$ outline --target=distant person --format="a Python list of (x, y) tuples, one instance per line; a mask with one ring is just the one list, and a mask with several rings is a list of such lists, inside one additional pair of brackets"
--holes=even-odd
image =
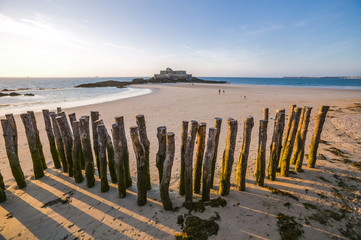
[(219, 96), (221, 93), (221, 89), (219, 89)]
[(244, 96), (244, 99), (246, 99), (246, 96)]
[(223, 94), (225, 94), (225, 90), (223, 90)]

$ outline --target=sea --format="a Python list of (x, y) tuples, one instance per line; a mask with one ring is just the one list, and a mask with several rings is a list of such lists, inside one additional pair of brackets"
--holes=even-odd
[[(0, 92), (5, 93), (17, 92), (22, 96), (6, 96), (0, 97), (0, 116), (10, 113), (17, 114), (31, 110), (35, 112), (39, 112), (43, 109), (55, 110), (57, 107), (68, 108), (123, 99), (152, 93), (151, 88), (141, 88), (143, 89), (129, 87), (123, 88), (108, 87), (102, 88), (75, 88), (75, 86), (85, 83), (92, 83), (109, 80), (124, 81), (131, 81), (136, 77), (100, 77), (78, 78), (0, 78)], [(218, 81), (225, 81), (230, 84), (262, 85), (269, 86), (306, 87), (313, 88), (329, 88), (338, 89), (361, 90), (361, 79), (343, 78), (270, 78), (247, 78), (213, 77), (199, 77), (200, 79)], [(24, 94), (32, 94), (35, 96), (24, 96)], [(6, 89), (12, 91), (3, 91)]]

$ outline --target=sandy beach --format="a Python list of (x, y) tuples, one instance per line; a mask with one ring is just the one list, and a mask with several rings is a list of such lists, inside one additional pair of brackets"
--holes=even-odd
[[(19, 158), (28, 186), (19, 190), (11, 173), (2, 136), (0, 140), (0, 170), (6, 185), (7, 201), (0, 203), (0, 238), (13, 239), (174, 239), (174, 235), (183, 231), (177, 221), (178, 215), (185, 215), (189, 211), (182, 206), (185, 198), (178, 194), (179, 183), (181, 126), (182, 120), (205, 122), (208, 128), (213, 126), (215, 117), (223, 118), (216, 168), (215, 186), (211, 193), (211, 198), (218, 198), (219, 175), (225, 143), (228, 117), (238, 120), (238, 133), (231, 179), (231, 193), (223, 198), (227, 201), (227, 206), (214, 208), (208, 206), (203, 213), (192, 212), (192, 214), (206, 220), (218, 212), (220, 217), (218, 234), (208, 239), (280, 239), (276, 216), (280, 213), (293, 217), (300, 224), (304, 239), (361, 239), (361, 172), (352, 163), (361, 163), (361, 91), (315, 88), (218, 84), (166, 84), (164, 85), (143, 85), (134, 87), (151, 88), (154, 93), (116, 101), (73, 108), (63, 109), (67, 114), (75, 112), (78, 119), (81, 115), (90, 115), (90, 111), (99, 111), (109, 132), (115, 116), (124, 116), (130, 159), (131, 174), (133, 178), (133, 186), (128, 189), (126, 198), (119, 199), (115, 183), (111, 184), (110, 192), (101, 193), (99, 178), (94, 188), (87, 188), (85, 182), (78, 184), (66, 174), (54, 168), (45, 131), (42, 113), (36, 113), (37, 123), (48, 167), (43, 178), (35, 180), (32, 171), (32, 163), (23, 125), (19, 115), (15, 115), (19, 137)], [(308, 106), (313, 107), (306, 144), (307, 154), (318, 110), (321, 105), (331, 106), (324, 127), (321, 139), (327, 141), (320, 145), (318, 153), (323, 154), (327, 160), (318, 159), (316, 168), (312, 169), (307, 168), (307, 158), (304, 159), (303, 172), (291, 174), (289, 178), (277, 176), (277, 181), (265, 180), (265, 184), (294, 195), (297, 199), (272, 193), (268, 188), (255, 186), (254, 175), (258, 143), (258, 130), (263, 108), (269, 108), (270, 118), (268, 125), (267, 154), (266, 161), (267, 167), (269, 159), (269, 145), (272, 138), (275, 110), (285, 108), (287, 120), (290, 104), (295, 104), (299, 107)], [(150, 164), (152, 188), (148, 193), (148, 204), (139, 208), (136, 203), (136, 162), (128, 128), (136, 125), (135, 118), (137, 114), (144, 114), (150, 143)], [(170, 196), (174, 207), (180, 207), (176, 212), (164, 211), (159, 194), (158, 171), (155, 165), (155, 157), (158, 149), (157, 130), (158, 126), (167, 126), (167, 131), (175, 133), (176, 150), (170, 185)], [(246, 192), (238, 192), (235, 187), (235, 176), (243, 133), (243, 118), (251, 115), (255, 119), (248, 163)], [(65, 197), (70, 201), (66, 204), (58, 203), (51, 206), (43, 207), (45, 203), (55, 199)], [(333, 147), (345, 152), (344, 156), (337, 156), (329, 150)], [(194, 201), (199, 200), (201, 195), (194, 195)], [(220, 95), (219, 89), (225, 90)]]

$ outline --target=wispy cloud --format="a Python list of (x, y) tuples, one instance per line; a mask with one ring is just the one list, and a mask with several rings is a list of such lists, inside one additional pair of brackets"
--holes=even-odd
[(13, 36), (19, 36), (32, 39), (33, 40), (55, 44), (78, 48), (86, 49), (93, 44), (80, 38), (76, 36), (77, 35), (65, 28), (57, 25), (46, 19), (37, 15), (32, 16), (34, 17), (28, 18), (14, 19), (0, 13), (0, 33)]
[(118, 49), (127, 50), (139, 52), (146, 52), (145, 50), (132, 47), (128, 46), (121, 45), (110, 43), (106, 42), (108, 43), (105, 43), (106, 46)]
[(279, 24), (273, 24), (259, 29), (253, 30), (247, 30), (249, 29), (248, 25), (244, 25), (241, 27), (241, 31), (245, 34), (249, 35), (253, 35), (262, 34), (276, 30), (284, 28), (284, 26)]
[(309, 20), (301, 20), (294, 23), (296, 24), (293, 24), (297, 27), (305, 27), (307, 24), (308, 26)]

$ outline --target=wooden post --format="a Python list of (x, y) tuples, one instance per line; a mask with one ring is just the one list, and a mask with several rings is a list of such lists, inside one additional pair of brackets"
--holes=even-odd
[(53, 129), (51, 125), (50, 115), (49, 110), (45, 109), (42, 110), (45, 125), (45, 129), (47, 133), (47, 135), (49, 142), (50, 150), (54, 164), (55, 168), (57, 169), (61, 168), (61, 164), (60, 162), (58, 150), (56, 149), (56, 145), (54, 136)]
[(84, 179), (82, 174), (81, 161), (81, 152), (82, 152), (80, 136), (80, 125), (78, 121), (72, 121), (71, 124), (73, 131), (73, 146), (72, 151), (73, 167), (75, 182), (78, 183), (79, 183), (83, 182)]
[(191, 123), (190, 130), (187, 138), (185, 150), (185, 204), (185, 208), (190, 209), (192, 208), (193, 202), (193, 198), (192, 173), (192, 169), (193, 155), (195, 142), (198, 126), (198, 122), (192, 119)]
[[(282, 151), (282, 139), (285, 126), (285, 109), (282, 109), (278, 111), (281, 113), (280, 126), (280, 134), (278, 139), (276, 140), (279, 147), (278, 148), (276, 162), (275, 164), (277, 168), (279, 165), (280, 160)], [(277, 110), (276, 113), (277, 115)]]
[(14, 142), (15, 137), (14, 139), (12, 128), (8, 120), (6, 120), (2, 119), (1, 122), (5, 144), (7, 154), (12, 173), (17, 183), (19, 189), (26, 187), (26, 183), (24, 175), (22, 170), (20, 164), (17, 152), (16, 151), (16, 145)]
[(67, 173), (68, 171), (68, 166), (65, 154), (64, 145), (61, 136), (59, 128), (56, 121), (57, 114), (56, 114), (53, 112), (51, 112), (50, 115), (54, 132), (55, 141), (56, 145), (59, 155), (61, 163), (63, 168), (63, 172)]
[(294, 155), (296, 160), (295, 159), (296, 164), (295, 165), (295, 171), (297, 172), (301, 172), (302, 170), (302, 166), (304, 155), (304, 150), (305, 144), (308, 128), (309, 123), (310, 119), (310, 115), (312, 110), (312, 107), (305, 107), (305, 111), (301, 127), (300, 136), (300, 138), (296, 145), (296, 142), (295, 145), (295, 151)]
[(68, 169), (69, 177), (72, 177), (73, 175), (73, 165), (72, 152), (73, 142), (70, 130), (71, 129), (66, 126), (68, 125), (67, 120), (65, 115), (62, 115), (55, 118), (58, 125), (59, 130), (61, 135), (65, 153)]
[(254, 121), (253, 117), (249, 116), (249, 117), (244, 118), (244, 123), (243, 140), (242, 147), (240, 152), (239, 159), (237, 166), (236, 178), (237, 184), (237, 190), (240, 191), (245, 191), (246, 174), (247, 170), (248, 161), (249, 149), (251, 141), (251, 137), (252, 129), (254, 125)]
[(260, 186), (264, 186), (265, 170), (266, 161), (265, 163), (266, 155), (266, 149), (267, 133), (267, 129), (268, 121), (266, 120), (260, 120), (259, 133), (259, 142), (258, 153), (256, 161), (256, 167), (255, 174), (254, 174), (256, 178), (256, 185)]
[(201, 185), (201, 178), (203, 159), (205, 149), (206, 133), (206, 123), (203, 122), (199, 124), (199, 125), (197, 133), (197, 147), (195, 160), (194, 165), (193, 187), (194, 194), (195, 193), (200, 193)]
[(203, 178), (202, 185), (202, 200), (205, 201), (209, 201), (210, 199), (211, 178), (212, 168), (212, 163), (214, 158), (217, 129), (215, 128), (209, 128), (209, 132), (207, 142), (207, 147), (204, 159), (203, 166), (203, 175), (202, 180)]
[(280, 146), (282, 142), (282, 137), (283, 125), (285, 114), (284, 112), (277, 110), (275, 119), (274, 124), (274, 128), (271, 145), (270, 146), (270, 160), (268, 170), (268, 178), (273, 182), (276, 178), (276, 173), (280, 151)]
[(138, 127), (132, 126), (134, 127), (130, 127), (130, 133), (133, 144), (133, 148), (135, 153), (137, 164), (137, 204), (138, 206), (142, 206), (146, 204), (147, 202), (147, 175), (146, 158), (144, 146), (142, 144), (139, 138)]
[(31, 118), (30, 114), (20, 114), (21, 118), (24, 125), (26, 135), (32, 159), (34, 175), (35, 179), (38, 179), (44, 176), (43, 167), (41, 160), (41, 157), (38, 148), (38, 142), (36, 136), (35, 130), (33, 126), (33, 122)]
[(284, 148), (283, 154), (281, 160), (281, 170), (280, 172), (281, 176), (285, 176), (287, 177), (289, 176), (289, 172), (290, 160), (293, 149), (294, 143), (295, 138), (298, 126), (300, 116), (302, 108), (296, 108), (295, 111), (290, 131), (288, 137), (288, 139)]
[[(297, 129), (295, 138), (294, 147), (296, 147), (295, 151), (292, 152), (295, 152), (297, 151), (297, 147), (300, 143), (301, 139), (301, 130), (304, 119), (305, 110), (305, 106), (304, 106), (301, 111), (300, 117), (299, 120), (298, 128)], [(296, 157), (294, 153), (293, 154), (291, 158), (290, 163), (294, 165), (296, 162)]]
[(162, 180), (160, 186), (160, 196), (165, 210), (172, 210), (173, 206), (169, 196), (169, 187), (171, 176), (171, 170), (173, 165), (175, 149), (174, 133), (173, 132), (169, 132), (168, 134), (167, 132), (167, 139), (166, 143), (167, 147), (166, 154), (166, 158), (164, 162), (164, 166)]
[[(288, 118), (286, 129), (284, 136), (284, 140), (282, 148), (282, 152), (280, 156), (280, 159), (284, 158), (283, 157), (285, 147), (287, 143), (291, 127), (293, 120), (295, 110), (296, 106), (297, 105), (290, 105), (290, 112)], [(280, 161), (278, 166), (281, 167), (281, 163)]]
[(1, 171), (0, 174), (0, 203), (6, 201), (7, 197), (6, 196), (5, 189), (5, 185), (3, 180), (3, 176), (1, 175)]
[[(85, 162), (83, 153), (81, 149), (80, 150), (80, 157), (81, 169), (85, 169)], [(74, 113), (70, 113), (72, 114), (68, 114), (69, 119), (72, 127), (72, 129), (74, 132), (72, 124), (73, 121), (77, 121), (76, 116), (76, 114)], [(80, 143), (80, 140), (79, 141)], [(81, 148), (81, 145), (80, 146)]]
[(80, 137), (82, 148), (85, 164), (85, 175), (88, 189), (94, 186), (95, 185), (94, 170), (95, 172), (94, 165), (93, 155), (92, 153), (90, 137), (89, 124), (89, 116), (82, 116), (80, 119)]
[(47, 166), (45, 158), (43, 151), (43, 147), (40, 139), (39, 132), (37, 126), (37, 124), (34, 112), (32, 111), (27, 111), (27, 112), (30, 116), (33, 123), (33, 127), (35, 132), (35, 136), (37, 140), (38, 145), (37, 143), (39, 153), (41, 160), (43, 168), (43, 169), (47, 169)]
[(14, 140), (15, 147), (15, 151), (18, 156), (18, 143), (17, 128), (15, 119), (13, 114), (6, 114), (5, 116), (9, 123), (11, 127)]
[(220, 133), (221, 132), (222, 118), (218, 117), (216, 117), (214, 123), (214, 128), (218, 129), (217, 130), (215, 141), (215, 150), (214, 157), (212, 163), (211, 180), (211, 188), (213, 188), (214, 178), (215, 168), (217, 160), (218, 149)]
[(269, 108), (263, 108), (263, 120), (264, 120), (268, 121), (269, 117)]
[(147, 190), (151, 190), (150, 169), (149, 155), (150, 151), (150, 142), (148, 139), (146, 129), (146, 122), (144, 117), (145, 116), (141, 114), (136, 116), (136, 121), (139, 131), (140, 140), (142, 144), (144, 147), (146, 159), (147, 178)]
[(120, 133), (121, 129), (119, 124), (115, 122), (112, 126), (112, 131), (113, 141), (115, 156), (115, 164), (117, 176), (118, 190), (118, 194), (119, 198), (124, 198), (126, 195), (126, 189), (125, 172), (124, 159), (122, 142), (120, 138)]
[(182, 125), (181, 142), (181, 147), (180, 151), (181, 157), (180, 179), (179, 189), (179, 193), (182, 197), (185, 193), (185, 151), (187, 139), (188, 131), (188, 121), (182, 121)]
[(223, 154), (221, 173), (220, 179), (219, 194), (221, 196), (225, 196), (229, 194), (230, 186), (230, 180), (234, 158), (234, 153), (236, 142), (237, 133), (238, 125), (237, 120), (235, 120), (231, 118), (230, 117), (227, 121), (227, 132), (226, 147)]
[(0, 188), (4, 189), (5, 191), (5, 186), (2, 174), (1, 173), (0, 171)]
[(166, 145), (167, 133), (165, 125), (157, 128), (158, 147), (158, 151), (156, 157), (156, 167), (158, 168), (159, 178), (159, 184), (161, 184), (163, 175), (163, 166), (166, 156), (166, 150), (167, 146)]
[(103, 124), (98, 124), (97, 128), (98, 136), (99, 156), (100, 169), (101, 175), (100, 173), (101, 185), (101, 192), (105, 192), (109, 191), (109, 187), (107, 175), (107, 160), (106, 153), (107, 139), (105, 125)]
[(100, 170), (99, 156), (98, 143), (98, 136), (97, 129), (95, 123), (98, 119), (99, 121), (99, 116), (100, 116), (98, 111), (91, 111), (91, 117), (93, 141), (93, 146), (96, 163), (98, 175), (99, 179), (101, 177)]
[[(117, 181), (117, 177), (115, 168), (114, 153), (114, 149), (113, 145), (112, 140), (105, 126), (106, 138), (107, 142), (106, 143), (106, 147), (109, 171), (112, 183), (116, 183)], [(97, 126), (104, 123), (102, 119), (95, 121), (95, 125)]]
[(126, 186), (127, 188), (132, 186), (132, 180), (130, 172), (129, 161), (129, 154), (126, 136), (125, 131), (124, 121), (124, 117), (122, 116), (117, 116), (119, 117), (115, 117), (115, 122), (119, 125), (120, 131), (120, 139), (122, 147), (122, 151), (121, 153), (123, 157), (125, 177)]
[(308, 162), (308, 167), (310, 168), (314, 168), (316, 164), (316, 157), (319, 143), (323, 126), (325, 121), (326, 115), (329, 109), (329, 106), (321, 106), (317, 115), (316, 123), (313, 134), (311, 142), (309, 149)]
[(57, 112), (56, 113), (58, 114), (62, 112), (62, 111), (61, 107), (57, 107)]

